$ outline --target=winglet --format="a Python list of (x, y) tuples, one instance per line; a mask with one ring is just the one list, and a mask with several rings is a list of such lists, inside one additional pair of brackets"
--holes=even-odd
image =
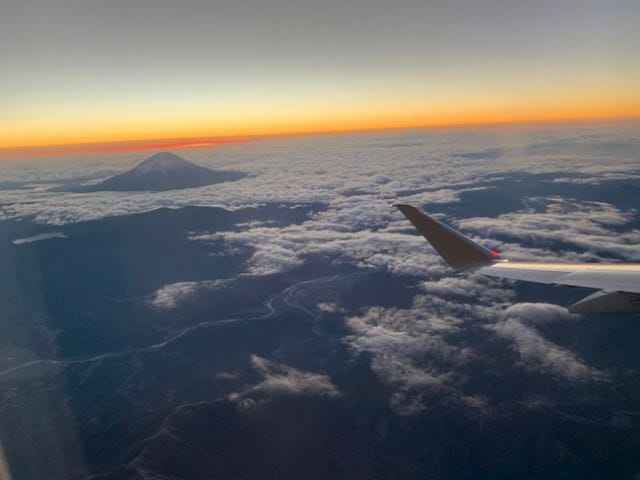
[(498, 253), (481, 246), (452, 228), (440, 222), (411, 205), (401, 204), (393, 205), (399, 209), (453, 269), (458, 270), (465, 270), (490, 265), (497, 262), (503, 261)]

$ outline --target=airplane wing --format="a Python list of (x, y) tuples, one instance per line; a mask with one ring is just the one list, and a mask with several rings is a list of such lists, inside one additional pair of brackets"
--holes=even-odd
[(404, 204), (395, 204), (398, 208), (453, 269), (459, 271), (471, 271), (489, 276), (547, 284), (589, 288), (600, 290), (569, 307), (571, 313), (609, 313), (640, 312), (640, 264), (595, 264), (591, 263), (577, 264), (554, 263), (516, 262), (506, 260), (498, 253), (479, 245), (459, 232), (412, 206)]

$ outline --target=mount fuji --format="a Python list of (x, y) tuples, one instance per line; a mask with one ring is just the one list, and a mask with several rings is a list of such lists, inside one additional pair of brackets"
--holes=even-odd
[(199, 187), (222, 182), (238, 180), (247, 175), (243, 172), (226, 170), (212, 170), (189, 162), (170, 152), (161, 152), (153, 155), (132, 169), (114, 176), (94, 185), (85, 185), (72, 187), (71, 191), (80, 192), (111, 191), (160, 191)]

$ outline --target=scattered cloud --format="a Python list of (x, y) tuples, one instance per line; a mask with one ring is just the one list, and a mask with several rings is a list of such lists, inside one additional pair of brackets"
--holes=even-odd
[(550, 373), (569, 381), (596, 381), (605, 379), (606, 375), (601, 371), (586, 364), (576, 354), (545, 339), (536, 327), (544, 326), (555, 322), (572, 321), (576, 320), (576, 315), (571, 315), (564, 309), (555, 305), (548, 304), (520, 303), (512, 306), (504, 310), (501, 320), (493, 324), (487, 325), (486, 328), (512, 343), (512, 347), (520, 357), (522, 366), (527, 369), (544, 373)]
[(225, 280), (216, 280), (214, 281), (190, 282), (180, 282), (163, 286), (151, 295), (149, 299), (150, 304), (159, 309), (166, 310), (175, 308), (185, 301), (189, 299), (199, 292), (209, 289), (221, 288), (227, 281)]
[(559, 322), (572, 322), (577, 321), (580, 317), (579, 315), (571, 314), (563, 307), (556, 305), (544, 303), (528, 303), (518, 303), (510, 306), (503, 311), (503, 316), (507, 318), (514, 318), (525, 325), (540, 327)]
[[(301, 267), (309, 256), (325, 256), (329, 261), (349, 263), (360, 268), (383, 268), (395, 275), (414, 276), (418, 292), (407, 308), (371, 306), (345, 319), (351, 333), (344, 340), (354, 354), (369, 354), (373, 371), (395, 390), (390, 403), (407, 414), (424, 408), (426, 392), (444, 388), (470, 404), (484, 405), (484, 398), (459, 392), (464, 370), (481, 355), (473, 341), (483, 334), (507, 342), (525, 370), (550, 374), (563, 381), (596, 381), (606, 375), (585, 363), (578, 354), (545, 338), (544, 328), (554, 322), (574, 321), (563, 309), (547, 304), (513, 303), (516, 294), (502, 282), (471, 275), (452, 276), (442, 261), (390, 203), (398, 200), (419, 205), (443, 205), (443, 211), (471, 192), (480, 192), (521, 173), (548, 175), (541, 182), (595, 185), (640, 177), (637, 155), (640, 140), (624, 132), (581, 137), (572, 132), (551, 133), (540, 131), (521, 136), (457, 131), (445, 133), (425, 132), (397, 133), (376, 133), (277, 140), (190, 150), (183, 154), (186, 159), (215, 169), (228, 168), (249, 173), (243, 180), (206, 187), (168, 192), (78, 194), (32, 190), (0, 190), (0, 219), (29, 218), (41, 223), (55, 225), (149, 211), (160, 207), (177, 208), (189, 205), (213, 206), (233, 210), (268, 204), (318, 206), (303, 222), (292, 226), (250, 221), (231, 231), (190, 233), (190, 239), (200, 242), (225, 242), (229, 249), (248, 249), (252, 252), (244, 273), (255, 275), (273, 274)], [(526, 208), (494, 217), (463, 218), (454, 223), (477, 240), (513, 258), (573, 261), (594, 261), (613, 256), (631, 261), (640, 261), (640, 231), (628, 227), (638, 213), (608, 203), (546, 196), (529, 198)], [(72, 177), (90, 181), (104, 177), (105, 172), (125, 170), (143, 159), (121, 155), (74, 161), (22, 162), (8, 165), (1, 180), (31, 182), (47, 180), (59, 184)], [(327, 375), (301, 371), (257, 356), (250, 359), (253, 367), (264, 379), (236, 397), (244, 401), (275, 394), (336, 396), (340, 393)], [(220, 286), (215, 282), (182, 282), (162, 287), (148, 299), (155, 308), (172, 309), (204, 289)], [(321, 302), (316, 309), (327, 312), (340, 312), (340, 306)], [(474, 206), (458, 205), (472, 214)]]
[[(612, 228), (624, 226), (634, 219), (637, 212), (633, 210), (623, 211), (608, 203), (600, 202), (568, 200), (556, 197), (546, 199), (548, 203), (544, 212), (537, 212), (533, 209), (508, 213), (495, 218), (484, 217), (465, 219), (458, 222), (458, 226), (466, 231), (476, 232), (485, 237), (505, 236), (509, 238), (528, 240), (534, 240), (538, 242), (551, 241), (574, 245), (587, 251), (585, 255), (573, 254), (579, 258), (590, 260), (597, 259), (597, 254), (603, 253), (618, 257), (621, 256), (630, 261), (640, 261), (640, 250), (636, 247), (640, 241), (640, 230), (635, 229), (622, 233), (612, 234)], [(563, 257), (565, 252), (546, 252), (542, 254), (548, 258), (550, 254)], [(509, 254), (508, 244), (503, 244), (502, 251)], [(539, 252), (527, 256), (538, 256)]]
[[(390, 401), (392, 407), (402, 414), (413, 414), (425, 408), (425, 397), (436, 391), (449, 390), (449, 397), (460, 401), (463, 396), (456, 390), (460, 369), (476, 358), (475, 352), (459, 339), (478, 322), (487, 320), (482, 316), (495, 315), (498, 307), (475, 306), (466, 302), (473, 296), (473, 292), (490, 282), (479, 277), (476, 282), (461, 278), (444, 278), (437, 282), (428, 282), (423, 287), (427, 294), (417, 294), (409, 308), (370, 307), (360, 315), (347, 318), (346, 324), (352, 333), (343, 340), (356, 354), (365, 353), (371, 356), (371, 368), (384, 382), (395, 387), (396, 391)], [(499, 297), (506, 299), (512, 294), (503, 290)], [(460, 296), (453, 302), (449, 293)], [(474, 284), (473, 289), (465, 289), (470, 283)]]
[(28, 237), (15, 239), (12, 243), (15, 245), (20, 245), (45, 240), (57, 238), (67, 238), (63, 232), (50, 232), (48, 233), (43, 233)]
[(261, 400), (276, 396), (318, 396), (330, 398), (338, 398), (341, 393), (328, 376), (321, 374), (299, 370), (287, 365), (255, 355), (251, 355), (250, 360), (252, 368), (262, 375), (263, 381), (239, 393), (235, 393), (230, 396), (230, 400), (236, 402), (242, 408), (247, 408), (254, 405)]
[(309, 255), (331, 256), (336, 261), (349, 262), (361, 268), (374, 268), (383, 267), (396, 274), (417, 275), (422, 276), (434, 271), (444, 271), (444, 267), (438, 258), (431, 255), (427, 244), (411, 230), (399, 213), (384, 202), (368, 199), (349, 199), (349, 207), (344, 207), (344, 200), (336, 207), (332, 202), (328, 208), (317, 213), (301, 224), (278, 227), (260, 226), (239, 231), (229, 231), (191, 235), (192, 240), (208, 242), (223, 240), (233, 248), (248, 247), (254, 251), (248, 263), (247, 272), (254, 275), (264, 275), (282, 272), (302, 265)]
[[(401, 413), (409, 414), (418, 412), (425, 408), (434, 392), (448, 391), (447, 398), (465, 402), (479, 393), (463, 394), (467, 373), (472, 365), (481, 364), (486, 372), (498, 367), (486, 362), (487, 339), (481, 341), (482, 336), (494, 334), (499, 338), (508, 342), (512, 351), (517, 355), (517, 365), (527, 371), (550, 375), (559, 381), (588, 382), (607, 380), (606, 374), (598, 369), (588, 365), (574, 352), (547, 339), (541, 329), (557, 322), (573, 322), (580, 318), (559, 306), (542, 303), (514, 303), (514, 292), (499, 287), (500, 283), (480, 276), (445, 277), (423, 282), (419, 286), (424, 292), (414, 296), (411, 306), (407, 308), (370, 307), (359, 315), (347, 317), (346, 324), (352, 333), (343, 340), (355, 354), (366, 353), (371, 356), (371, 367), (383, 382), (395, 387), (396, 391), (390, 401), (391, 406)], [(504, 364), (501, 368), (512, 370), (512, 364)], [(481, 403), (486, 407), (486, 398)]]
[(316, 305), (317, 310), (321, 312), (328, 313), (345, 313), (346, 311), (344, 308), (340, 307), (337, 303), (331, 302), (321, 302)]

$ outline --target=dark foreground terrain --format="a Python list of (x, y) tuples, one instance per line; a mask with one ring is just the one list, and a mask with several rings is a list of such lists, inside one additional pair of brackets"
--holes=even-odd
[[(416, 278), (337, 261), (329, 254), (310, 254), (299, 267), (270, 275), (245, 275), (252, 249), (231, 247), (222, 239), (205, 242), (192, 239), (196, 233), (239, 230), (254, 220), (282, 226), (300, 224), (324, 205), (291, 208), (271, 205), (233, 212), (201, 207), (157, 211), (51, 228), (21, 220), (0, 222), (0, 344), (0, 433), (6, 459), (14, 479), (54, 479), (365, 478), (548, 478), (636, 478), (640, 465), (640, 394), (638, 342), (640, 326), (637, 316), (595, 316), (568, 323), (541, 325), (540, 330), (557, 345), (575, 350), (597, 373), (590, 378), (560, 379), (549, 366), (534, 371), (523, 363), (513, 346), (478, 323), (469, 322), (446, 338), (472, 356), (430, 384), (424, 372), (411, 384), (393, 380), (401, 365), (381, 376), (383, 358), (353, 346), (375, 341), (372, 332), (358, 340), (351, 319), (371, 307), (409, 309), (415, 294)], [(507, 205), (515, 209), (521, 196), (554, 195), (554, 185), (538, 183), (543, 175), (497, 180), (491, 191), (470, 191), (461, 203), (436, 207), (458, 218), (503, 213)], [(586, 291), (504, 283), (513, 295), (509, 302), (548, 302), (568, 305)], [(614, 202), (622, 189), (638, 196), (636, 185), (620, 182), (593, 187), (572, 185), (571, 197)], [(443, 368), (447, 357), (417, 352), (411, 360), (428, 372)], [(64, 237), (17, 244), (13, 240), (58, 230)], [(463, 302), (454, 291), (442, 301)]]

